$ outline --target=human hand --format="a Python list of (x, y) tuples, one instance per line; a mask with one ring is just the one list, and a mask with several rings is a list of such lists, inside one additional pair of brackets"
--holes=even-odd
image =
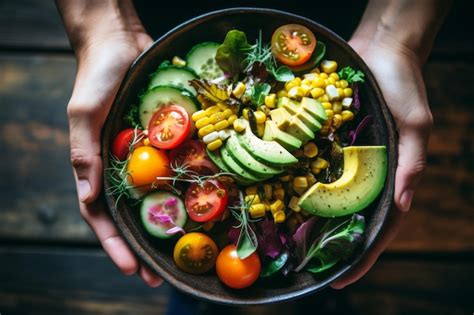
[(334, 289), (340, 289), (356, 281), (369, 271), (379, 256), (386, 248), (396, 235), (406, 213), (410, 208), (413, 196), (426, 165), (426, 154), (428, 140), (433, 120), (428, 104), (421, 69), (422, 63), (413, 51), (402, 45), (396, 45), (389, 41), (378, 41), (374, 43), (367, 42), (364, 38), (352, 38), (349, 43), (365, 61), (374, 75), (395, 121), (399, 136), (398, 143), (398, 163), (395, 180), (394, 208), (390, 212), (388, 221), (380, 237), (363, 259), (349, 274), (331, 284)]
[[(161, 284), (163, 280), (138, 260), (119, 233), (105, 208), (105, 203), (101, 196), (103, 164), (102, 166), (100, 136), (101, 130), (121, 82), (131, 63), (152, 41), (134, 15), (121, 19), (117, 28), (105, 31), (99, 27), (97, 31), (92, 34), (78, 28), (73, 27), (67, 23), (75, 20), (73, 15), (68, 19), (67, 13), (80, 10), (64, 7), (73, 4), (69, 3), (59, 3), (68, 30), (71, 42), (75, 50), (78, 63), (78, 68), (72, 95), (67, 108), (70, 130), (71, 160), (74, 170), (81, 214), (97, 236), (103, 248), (124, 275), (131, 275), (138, 272), (140, 276), (148, 285), (155, 287)], [(105, 18), (98, 13), (92, 20)], [(123, 7), (123, 12), (135, 12), (128, 10)]]

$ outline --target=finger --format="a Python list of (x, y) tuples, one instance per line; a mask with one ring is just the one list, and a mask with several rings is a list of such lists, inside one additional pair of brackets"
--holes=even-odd
[(100, 199), (88, 204), (80, 203), (81, 215), (97, 236), (103, 248), (110, 258), (117, 266), (122, 273), (126, 275), (131, 275), (136, 273), (139, 267), (139, 264), (137, 259), (125, 241), (120, 235), (109, 215), (105, 210), (103, 200)]
[(141, 263), (139, 271), (139, 275), (143, 280), (146, 283), (151, 287), (156, 287), (160, 286), (163, 282), (163, 279), (160, 277), (153, 271), (145, 265), (146, 264)]
[(388, 245), (396, 236), (406, 214), (396, 209), (391, 209), (388, 220), (386, 224), (383, 228), (383, 234), (376, 240), (374, 245), (364, 257), (349, 274), (346, 275), (332, 283), (331, 286), (334, 289), (341, 289), (355, 282), (361, 278), (370, 270), (377, 260), (381, 253), (385, 250)]

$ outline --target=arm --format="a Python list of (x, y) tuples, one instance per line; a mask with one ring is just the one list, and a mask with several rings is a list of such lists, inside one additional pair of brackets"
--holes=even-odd
[(68, 114), (70, 130), (71, 160), (74, 170), (81, 214), (96, 234), (104, 249), (121, 271), (128, 275), (137, 273), (151, 286), (157, 286), (162, 280), (139, 262), (115, 227), (110, 217), (104, 208), (104, 202), (99, 197), (102, 185), (102, 161), (100, 155), (100, 132), (120, 84), (131, 63), (151, 42), (136, 14), (132, 1), (95, 0), (77, 1), (57, 0), (57, 6), (63, 19), (70, 41), (76, 55), (78, 66), (73, 92), (68, 105)]
[(391, 210), (388, 224), (379, 240), (361, 263), (348, 275), (332, 284), (332, 288), (341, 288), (356, 281), (366, 273), (396, 235), (406, 213), (410, 208), (413, 196), (426, 165), (427, 144), (433, 120), (428, 104), (422, 73), (422, 67), (428, 58), (435, 37), (451, 4), (451, 0), (370, 0), (360, 23), (349, 44), (360, 54), (375, 76), (395, 121), (399, 135), (398, 154), (398, 164), (396, 172), (394, 201), (396, 209)]

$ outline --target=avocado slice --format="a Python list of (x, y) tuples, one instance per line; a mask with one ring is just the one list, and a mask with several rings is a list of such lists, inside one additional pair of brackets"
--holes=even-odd
[(327, 119), (326, 111), (320, 102), (316, 100), (311, 98), (303, 97), (300, 106), (304, 108), (304, 110), (308, 112), (310, 114), (321, 123), (325, 122)]
[(260, 178), (263, 177), (267, 178), (282, 173), (284, 169), (277, 167), (273, 167), (265, 164), (257, 160), (249, 153), (242, 147), (235, 133), (229, 137), (225, 145), (227, 150), (241, 166), (249, 172)]
[(246, 128), (243, 134), (235, 134), (241, 144), (245, 149), (249, 153), (256, 159), (263, 163), (268, 164), (275, 167), (281, 167), (291, 165), (297, 163), (298, 161), (294, 156), (278, 143), (275, 141), (265, 141), (259, 138), (253, 134), (247, 121), (243, 120), (246, 124)]
[(268, 119), (265, 123), (265, 128), (264, 139), (269, 141), (273, 140), (277, 142), (290, 152), (296, 150), (302, 146), (302, 141), (295, 137), (279, 129), (274, 121)]
[(281, 107), (270, 111), (271, 120), (275, 122), (275, 123), (279, 129), (283, 130), (287, 128), (289, 124), (289, 120), (291, 117), (291, 115), (285, 108)]
[[(221, 170), (227, 173), (234, 173), (227, 166), (222, 159), (221, 155), (219, 150), (211, 151), (207, 149), (206, 149), (208, 155), (212, 162), (218, 166)], [(247, 186), (255, 183), (255, 181), (251, 181), (244, 178), (238, 175), (235, 174), (232, 176), (237, 183), (241, 185)]]
[[(279, 97), (277, 104), (277, 108), (281, 108), (285, 106), (286, 105), (295, 106), (299, 106), (299, 102), (289, 99), (291, 98), (285, 97), (281, 97), (280, 99)], [(289, 112), (292, 114), (294, 114), (294, 112)]]
[(291, 116), (289, 124), (287, 128), (286, 127), (286, 132), (295, 137), (299, 139), (304, 143), (315, 138), (315, 135), (312, 130), (307, 127), (297, 116)]
[(311, 115), (310, 113), (306, 111), (304, 106), (299, 105), (295, 105), (290, 103), (288, 104), (284, 104), (283, 107), (285, 109), (289, 112), (292, 112), (294, 116), (298, 117), (300, 120), (314, 132), (320, 130), (322, 126), (320, 122)]
[(233, 156), (229, 153), (225, 145), (220, 149), (222, 160), (230, 172), (234, 173), (246, 180), (249, 181), (253, 182), (257, 182), (262, 180), (250, 173), (234, 160)]
[(383, 188), (387, 172), (387, 155), (385, 146), (353, 146), (343, 148), (344, 162), (344, 169), (343, 174), (339, 179), (332, 183), (324, 184), (319, 182), (315, 184), (302, 195), (299, 201), (298, 205), (307, 212), (323, 217), (335, 217), (344, 216), (361, 210), (367, 207), (379, 194)]

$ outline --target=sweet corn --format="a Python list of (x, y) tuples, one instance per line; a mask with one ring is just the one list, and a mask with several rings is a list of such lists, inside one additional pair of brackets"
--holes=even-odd
[(290, 176), (288, 173), (287, 175), (280, 177), (280, 180), (283, 182), (288, 182), (290, 180)]
[(207, 115), (205, 111), (206, 110), (200, 110), (195, 112), (194, 112), (191, 117), (194, 122), (195, 120), (195, 122), (203, 118), (207, 117)]
[(337, 63), (336, 61), (328, 60), (323, 60), (321, 63), (321, 68), (324, 72), (328, 74), (336, 71), (337, 69)]
[(304, 96), (308, 95), (310, 91), (312, 88), (312, 86), (311, 85), (307, 85), (303, 84), (299, 87), (304, 91)]
[(219, 133), (217, 131), (213, 131), (215, 132), (212, 132), (203, 137), (203, 139), (202, 139), (205, 144), (208, 144), (218, 139), (220, 139), (219, 137)]
[(227, 104), (223, 103), (217, 103), (217, 105), (221, 111), (225, 111), (224, 110), (228, 109), (229, 106)]
[(334, 111), (330, 109), (326, 109), (325, 112), (326, 112), (327, 120), (325, 120), (330, 122), (331, 121), (334, 114)]
[(286, 217), (285, 212), (281, 211), (277, 211), (279, 212), (273, 214), (274, 220), (274, 221), (276, 224), (285, 222)]
[(228, 109), (223, 110), (222, 114), (225, 120), (226, 119), (227, 119), (234, 114), (232, 110), (230, 108), (226, 108)]
[(271, 200), (272, 196), (273, 188), (271, 184), (264, 184), (263, 187), (264, 192), (265, 196), (265, 197), (267, 200)]
[(323, 95), (317, 99), (318, 101), (322, 103), (323, 102), (328, 102), (329, 100), (329, 98), (327, 94), (325, 94)]
[(270, 204), (270, 211), (273, 213), (280, 211), (282, 211), (284, 209), (284, 205), (282, 201), (281, 200), (277, 200)]
[(321, 103), (324, 109), (329, 110), (327, 109), (332, 109), (332, 104), (329, 102), (323, 102)]
[(265, 211), (270, 211), (270, 204), (268, 202), (264, 201), (263, 203), (265, 207)]
[(290, 200), (288, 207), (292, 210), (296, 212), (300, 212), (301, 210), (301, 209), (298, 204), (299, 200), (299, 198), (295, 196), (293, 196)]
[(209, 116), (210, 116), (221, 111), (219, 107), (220, 106), (215, 105), (214, 106), (208, 107), (205, 111), (206, 115)]
[(314, 175), (318, 175), (321, 171), (321, 169), (319, 168), (312, 168), (311, 171)]
[(242, 119), (236, 119), (233, 123), (234, 130), (240, 133), (244, 131), (246, 127), (246, 125)]
[(310, 90), (310, 92), (312, 97), (316, 99), (317, 98), (324, 95), (325, 93), (325, 92), (322, 88), (316, 87)]
[(303, 149), (304, 153), (305, 156), (309, 158), (313, 158), (318, 155), (318, 149), (317, 145), (313, 142), (308, 142), (308, 143), (304, 145)]
[(352, 120), (354, 118), (354, 114), (350, 111), (348, 110), (344, 110), (343, 112), (342, 110), (341, 116), (342, 114), (342, 119), (344, 122)]
[(286, 90), (281, 90), (277, 92), (277, 98), (287, 97), (288, 96)]
[(148, 137), (146, 137), (145, 139), (144, 137), (143, 144), (145, 146), (149, 146), (150, 145), (150, 141)]
[(181, 58), (178, 56), (174, 56), (172, 59), (172, 64), (179, 67), (183, 67), (186, 66), (186, 61)]
[[(320, 134), (324, 136), (329, 134), (330, 130), (330, 125), (328, 125), (326, 124), (327, 125), (323, 125), (321, 129), (319, 131)], [(329, 124), (331, 123), (330, 122), (328, 119)]]
[(319, 77), (312, 81), (312, 86), (314, 87), (325, 88), (326, 84), (325, 83), (325, 79), (321, 77)]
[(308, 190), (308, 187), (294, 187), (294, 191), (299, 195), (301, 196), (302, 195)]
[(353, 90), (350, 88), (344, 88), (343, 93), (344, 91), (344, 96), (347, 97), (351, 97), (353, 94)]
[(217, 129), (217, 131), (222, 130), (228, 128), (230, 124), (229, 123), (227, 120), (223, 120), (219, 122), (214, 125), (216, 131)]
[(341, 85), (340, 87), (344, 89), (344, 88), (348, 87), (348, 82), (346, 80), (342, 79), (341, 81), (340, 79), (340, 85)]
[(335, 79), (333, 80), (338, 81), (340, 80), (339, 75), (335, 72), (331, 72), (333, 73), (330, 73), (329, 77)]
[(339, 93), (339, 98), (343, 98), (345, 96), (344, 91), (344, 89), (339, 87), (338, 89), (337, 87), (338, 95)]
[(257, 186), (248, 186), (245, 190), (246, 195), (256, 195), (258, 191), (258, 190)]
[(301, 84), (296, 81), (296, 77), (294, 80), (291, 80), (285, 83), (285, 89), (288, 93), (292, 88), (297, 87)]
[(335, 114), (333, 118), (333, 120), (332, 124), (335, 128), (339, 128), (342, 124), (343, 120), (342, 119), (342, 115), (339, 114)]
[(302, 79), (301, 84), (301, 86), (305, 85), (309, 85), (310, 87), (312, 79), (307, 77), (308, 76), (304, 75), (304, 79)]
[(310, 186), (314, 185), (317, 181), (313, 174), (309, 173), (306, 176), (306, 178), (308, 182), (308, 186)]
[(246, 195), (244, 198), (245, 202), (246, 202), (252, 205), (256, 204), (260, 204), (261, 202), (261, 200), (258, 194), (252, 194), (250, 195)]
[(263, 137), (265, 130), (265, 124), (257, 124), (257, 133), (258, 137), (261, 137), (259, 138)]
[(280, 182), (275, 182), (274, 184), (274, 188), (277, 189), (278, 189), (282, 188), (282, 183)]
[(207, 145), (207, 149), (210, 149), (208, 150), (213, 151), (217, 149), (223, 145), (223, 143), (221, 139), (218, 139), (208, 144)]
[(196, 121), (195, 125), (197, 129), (200, 129), (204, 127), (205, 126), (210, 124), (210, 120), (209, 117), (204, 117), (202, 118), (197, 121)]
[(280, 200), (284, 200), (285, 194), (285, 190), (282, 188), (277, 188), (273, 191), (273, 195), (274, 199)]
[(316, 160), (311, 163), (311, 166), (312, 168), (325, 169), (328, 167), (329, 167), (329, 162), (324, 159), (320, 157), (319, 156)]
[(334, 78), (330, 77), (328, 79), (328, 83), (333, 85), (337, 82), (336, 81)]
[(317, 67), (313, 68), (310, 72), (313, 73), (315, 73), (319, 74), (320, 72), (319, 68)]
[(275, 108), (276, 102), (276, 95), (275, 93), (271, 93), (265, 97), (265, 102), (264, 100), (265, 105), (269, 108)]
[(246, 89), (245, 83), (239, 82), (235, 87), (232, 92), (232, 93), (236, 98), (240, 98), (244, 93)]
[(209, 117), (210, 121), (211, 124), (215, 124), (219, 122), (224, 120), (225, 118), (223, 114), (223, 112), (216, 112)]
[(257, 124), (261, 124), (265, 123), (266, 119), (266, 114), (261, 111), (255, 111), (254, 113)]
[(332, 107), (335, 114), (340, 114), (342, 110), (342, 105), (341, 101), (334, 101), (333, 103), (333, 107)]
[(230, 116), (227, 120), (229, 123), (229, 124), (233, 124), (234, 122), (238, 117), (238, 116), (234, 114)]
[(303, 176), (297, 176), (296, 178), (295, 176), (293, 183), (295, 188), (307, 188), (308, 186), (307, 178)]
[(198, 134), (201, 138), (214, 131), (215, 131), (215, 129), (214, 125), (210, 125), (212, 124), (208, 125), (207, 125), (199, 129)]
[(248, 120), (248, 116), (249, 108), (244, 108), (242, 111), (242, 116), (246, 119)]
[(324, 79), (327, 79), (328, 78), (328, 74), (324, 72), (323, 72), (319, 74), (320, 77)]
[(249, 207), (249, 211), (250, 217), (254, 219), (257, 218), (263, 217), (265, 214), (265, 205), (260, 203), (261, 204), (255, 204)]
[(291, 88), (288, 92), (288, 97), (293, 99), (297, 99), (301, 98), (305, 96), (305, 91), (299, 86), (298, 86)]

